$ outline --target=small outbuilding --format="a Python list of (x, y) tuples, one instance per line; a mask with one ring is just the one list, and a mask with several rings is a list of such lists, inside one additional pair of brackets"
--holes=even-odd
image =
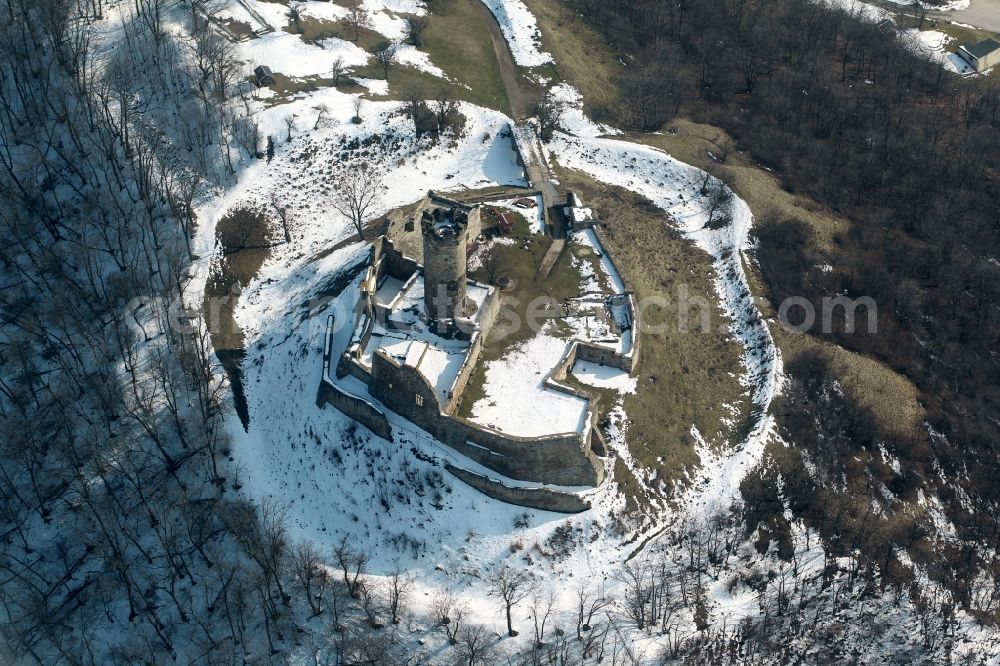
[(884, 35), (895, 35), (896, 31), (896, 23), (891, 19), (887, 17), (880, 20), (876, 25), (877, 29)]
[(273, 85), (275, 82), (272, 71), (267, 65), (260, 65), (255, 68), (254, 73), (257, 86), (262, 87)]
[(975, 44), (966, 44), (960, 47), (958, 53), (964, 59), (974, 68), (976, 72), (982, 73), (995, 65), (1000, 64), (1000, 43), (990, 37)]

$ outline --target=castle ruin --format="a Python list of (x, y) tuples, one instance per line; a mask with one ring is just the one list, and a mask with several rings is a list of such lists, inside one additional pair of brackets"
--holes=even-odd
[[(636, 357), (629, 317), (635, 309), (630, 292), (608, 299), (611, 324), (619, 338), (618, 345), (581, 340), (571, 341), (561, 362), (544, 377), (544, 388), (580, 399), (584, 412), (577, 430), (528, 437), (514, 435), (457, 415), (465, 390), (499, 314), (502, 295), (496, 286), (476, 282), (468, 277), (468, 247), (480, 234), (480, 208), (429, 193), (413, 215), (373, 244), (371, 260), (362, 278), (352, 338), (338, 358), (331, 346), (333, 322), (329, 322), (323, 374), (317, 404), (331, 404), (389, 440), (393, 432), (385, 407), (471, 460), (512, 480), (569, 486), (598, 486), (604, 479), (607, 449), (598, 425), (597, 396), (564, 380), (577, 359), (634, 370)], [(543, 486), (535, 488), (516, 487), (449, 463), (449, 472), (486, 494), (514, 504), (572, 513), (586, 509), (586, 502), (576, 494)], [(353, 393), (350, 383), (360, 381)]]

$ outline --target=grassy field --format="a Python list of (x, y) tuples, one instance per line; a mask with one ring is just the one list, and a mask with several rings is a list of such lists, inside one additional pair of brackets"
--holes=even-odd
[(472, 103), (510, 113), (509, 106), (498, 63), (491, 44), (488, 30), (472, 6), (480, 0), (438, 0), (429, 4), (431, 14), (422, 49), (428, 53), (431, 61), (459, 84), (457, 88), (469, 87), (458, 96)]
[[(690, 431), (693, 425), (713, 445), (724, 447), (736, 440), (749, 413), (749, 399), (739, 381), (741, 347), (729, 337), (728, 322), (717, 305), (718, 299), (714, 292), (711, 258), (671, 229), (660, 210), (640, 196), (623, 189), (601, 184), (578, 172), (558, 170), (561, 183), (579, 193), (598, 214), (604, 227), (607, 250), (613, 255), (628, 286), (636, 292), (638, 300), (651, 296), (665, 296), (665, 307), (651, 307), (646, 314), (649, 324), (665, 324), (663, 333), (643, 334), (638, 372), (639, 390), (624, 397), (624, 406), (629, 422), (625, 440), (637, 461), (656, 472), (658, 478), (669, 482), (683, 477), (685, 468), (698, 464)], [(679, 324), (678, 286), (684, 284), (692, 298), (703, 298), (712, 305), (710, 330), (702, 332), (696, 311), (685, 331)]]

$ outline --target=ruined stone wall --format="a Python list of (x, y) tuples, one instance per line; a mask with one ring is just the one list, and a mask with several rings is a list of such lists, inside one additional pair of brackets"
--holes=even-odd
[[(442, 412), (434, 391), (417, 370), (395, 362), (377, 350), (373, 357), (371, 392), (373, 396), (444, 443), (477, 462), (505, 476), (519, 480), (566, 485), (597, 486), (603, 479), (604, 465), (590, 450), (590, 440), (575, 432), (541, 437), (518, 437), (499, 432)], [(420, 396), (423, 404), (418, 403), (415, 396)]]
[(468, 485), (489, 497), (512, 504), (529, 508), (565, 513), (578, 513), (589, 509), (590, 505), (577, 495), (557, 491), (547, 488), (527, 488), (513, 487), (485, 476), (445, 463), (446, 470)]
[(402, 252), (396, 249), (392, 241), (383, 237), (381, 257), (381, 261), (382, 273), (380, 273), (379, 278), (386, 274), (401, 281), (405, 282), (417, 271), (418, 265), (417, 261), (404, 255)]
[[(372, 379), (369, 390), (372, 395), (392, 410), (434, 435), (440, 428), (440, 407), (435, 391), (417, 370), (397, 363), (388, 357), (379, 349), (372, 354)], [(422, 404), (418, 403), (417, 396), (421, 398)]]
[(631, 373), (638, 366), (642, 336), (638, 332), (639, 325), (636, 317), (635, 299), (634, 292), (629, 279), (621, 270), (615, 261), (612, 254), (607, 251), (607, 245), (605, 241), (605, 233), (602, 225), (595, 225), (594, 234), (601, 246), (601, 251), (621, 279), (628, 299), (632, 322), (632, 345), (628, 367), (624, 365), (618, 366)]
[(617, 368), (629, 373), (632, 372), (634, 356), (621, 354), (614, 349), (593, 343), (582, 341), (578, 341), (576, 345), (575, 355), (576, 359), (584, 361)]
[(339, 358), (336, 368), (336, 375), (338, 379), (342, 378), (349, 375), (358, 379), (367, 385), (371, 383), (371, 374), (361, 365), (359, 360), (355, 358), (345, 351)]
[(465, 390), (478, 362), (482, 348), (494, 326), (500, 309), (501, 301), (500, 291), (494, 289), (486, 298), (478, 314), (479, 331), (472, 335), (467, 356), (452, 386), (449, 400), (443, 409), (444, 413), (451, 415), (455, 413), (461, 402)]
[(452, 415), (456, 412), (462, 400), (465, 389), (478, 361), (480, 356), (484, 338), (481, 332), (475, 332), (470, 340), (470, 345), (465, 359), (451, 387), (447, 403), (441, 408), (445, 414)]
[(443, 416), (449, 421), (445, 424), (446, 430), (439, 438), (468, 457), (487, 467), (513, 479), (554, 484), (596, 486), (603, 480), (604, 471), (603, 463), (590, 452), (589, 439), (576, 432), (540, 437), (517, 437), (487, 428), (460, 418)]
[(406, 282), (416, 273), (419, 267), (417, 262), (396, 250), (392, 241), (382, 236), (373, 243), (371, 261), (365, 272), (360, 285), (361, 294), (354, 322), (354, 330), (362, 328), (357, 349), (353, 353), (345, 350), (336, 363), (336, 374), (339, 379), (351, 374), (366, 383), (370, 382), (371, 376), (360, 364), (360, 357), (370, 340), (374, 323), (387, 324), (388, 320), (386, 308), (378, 304), (375, 297), (380, 282), (387, 275)]
[(370, 429), (373, 433), (390, 441), (393, 440), (392, 430), (385, 414), (372, 403), (352, 394), (333, 384), (328, 379), (331, 368), (333, 353), (332, 347), (335, 319), (333, 315), (328, 315), (323, 355), (322, 376), (316, 399), (317, 406), (321, 408), (326, 404), (330, 404), (351, 418), (361, 423)]
[(482, 234), (481, 211), (481, 207), (477, 206), (468, 211), (468, 217), (467, 234), (466, 238), (467, 242), (471, 242), (478, 238)]
[(365, 426), (375, 434), (387, 440), (393, 441), (392, 429), (385, 414), (371, 403), (359, 397), (355, 396), (324, 380), (320, 384), (316, 400), (317, 406), (321, 408), (326, 404), (330, 404), (349, 417)]

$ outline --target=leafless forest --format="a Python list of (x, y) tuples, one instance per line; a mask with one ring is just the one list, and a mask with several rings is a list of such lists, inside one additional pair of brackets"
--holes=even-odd
[[(802, 0), (571, 3), (605, 30), (637, 65), (621, 84), (632, 102), (605, 115), (642, 131), (657, 127), (684, 107), (702, 110), (782, 170), (791, 184), (842, 210), (859, 223), (843, 243), (844, 269), (821, 277), (795, 220), (773, 220), (762, 231), (762, 263), (777, 268), (766, 277), (777, 290), (875, 292), (894, 306), (883, 311), (891, 341), (865, 350), (913, 373), (946, 440), (890, 441), (899, 458), (929, 461), (929, 449), (945, 464), (956, 499), (950, 518), (962, 530), (952, 549), (920, 561), (952, 593), (926, 590), (894, 572), (896, 548), (920, 543), (913, 525), (890, 511), (874, 511), (868, 487), (826, 492), (804, 474), (800, 459), (781, 460), (781, 491), (829, 549), (821, 577), (800, 577), (801, 553), (789, 540), (780, 565), (746, 576), (759, 595), (753, 617), (735, 626), (710, 626), (704, 601), (706, 581), (730, 576), (755, 547), (745, 538), (759, 523), (785, 535), (776, 475), (761, 475), (743, 489), (745, 505), (705, 524), (683, 524), (662, 545), (626, 563), (615, 579), (616, 595), (598, 581), (579, 581), (574, 608), (556, 608), (536, 579), (505, 567), (489, 575), (490, 600), (509, 635), (533, 639), (516, 651), (491, 629), (465, 620), (468, 611), (448, 589), (419, 600), (406, 573), (369, 571), (367, 555), (346, 542), (328, 551), (290, 539), (283, 507), (240, 497), (239, 471), (221, 422), (232, 397), (197, 311), (181, 308), (192, 265), (201, 259), (191, 253), (197, 198), (231, 183), (240, 160), (264, 159), (264, 142), (230, 44), (211, 28), (192, 4), (187, 34), (162, 29), (165, 0), (129, 0), (124, 38), (113, 51), (101, 47), (102, 0), (0, 0), (0, 662), (39, 664), (771, 664), (811, 650), (817, 664), (851, 659), (850, 644), (872, 639), (887, 609), (915, 604), (914, 643), (897, 647), (904, 662), (942, 647), (955, 637), (957, 607), (992, 623), (1000, 605), (1000, 525), (995, 521), (1000, 88), (995, 81), (958, 84), (873, 33), (872, 28)], [(790, 412), (820, 417), (802, 423), (790, 417), (783, 424), (806, 447), (821, 440), (833, 457), (820, 462), (831, 479), (846, 471), (853, 447), (875, 445), (878, 426), (813, 378), (824, 374), (822, 357), (791, 368)], [(445, 636), (449, 647), (430, 656), (413, 636), (421, 625)], [(898, 491), (915, 494), (921, 484), (939, 483), (928, 465)], [(455, 114), (453, 100), (437, 100), (439, 130)], [(794, 250), (775, 262), (763, 261), (776, 242)], [(415, 133), (431, 108), (414, 101)], [(388, 79), (394, 62), (392, 51), (378, 58)], [(345, 446), (364, 446), (363, 436), (345, 432)]]

